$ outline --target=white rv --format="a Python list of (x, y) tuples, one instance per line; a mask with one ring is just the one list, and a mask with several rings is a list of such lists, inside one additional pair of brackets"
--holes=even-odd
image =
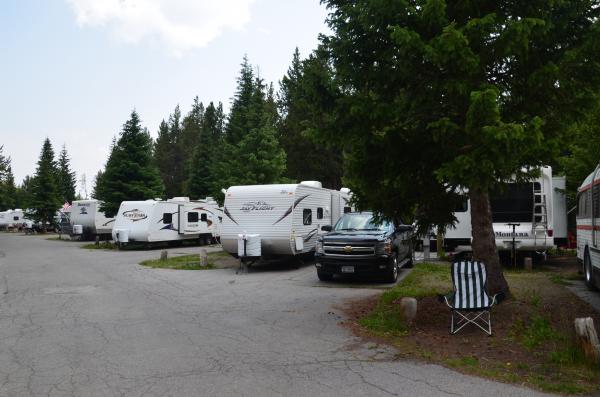
[[(505, 190), (498, 194), (490, 194), (490, 202), (492, 211), (493, 227), (496, 238), (496, 245), (499, 251), (508, 251), (512, 249), (513, 233), (513, 224), (518, 224), (514, 230), (516, 251), (544, 251), (555, 246), (555, 239), (566, 242), (567, 236), (567, 221), (566, 198), (564, 193), (565, 183), (564, 177), (552, 177), (552, 167), (543, 167), (539, 177), (529, 182), (507, 184)], [(471, 246), (471, 209), (469, 200), (465, 199), (464, 203), (454, 214), (457, 220), (454, 228), (448, 227), (444, 237), (445, 246), (451, 251), (457, 247), (466, 248)]]
[(136, 201), (123, 201), (116, 216), (112, 233), (113, 240), (120, 245), (131, 243), (144, 243), (177, 241), (197, 239), (206, 242), (218, 237), (220, 220), (219, 206), (213, 199), (195, 201), (191, 201), (186, 197), (178, 197), (164, 201), (158, 200)]
[(596, 168), (584, 181), (578, 189), (577, 204), (577, 256), (583, 266), (586, 283), (590, 289), (600, 288), (600, 163)]
[(225, 191), (224, 213), (221, 236), (221, 242), (224, 250), (235, 256), (238, 255), (238, 240), (241, 235), (251, 236), (252, 244), (259, 247), (252, 256), (296, 255), (313, 251), (318, 235), (322, 234), (321, 227), (335, 224), (344, 212), (352, 211), (349, 204), (350, 194), (348, 188), (339, 191), (322, 188), (321, 182), (306, 181), (299, 184), (285, 184), (233, 186)]
[(0, 229), (19, 229), (23, 227), (26, 221), (24, 211), (20, 209), (8, 210), (0, 213)]
[(98, 236), (105, 236), (110, 237), (115, 218), (108, 218), (99, 208), (102, 202), (94, 199), (89, 200), (74, 200), (70, 208), (70, 215), (69, 217), (73, 235), (79, 235), (83, 239), (92, 239)]

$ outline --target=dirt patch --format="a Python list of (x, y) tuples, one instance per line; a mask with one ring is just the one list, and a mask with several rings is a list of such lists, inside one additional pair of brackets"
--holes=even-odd
[[(579, 277), (576, 264), (568, 261), (541, 268), (531, 273), (510, 271), (505, 273), (511, 289), (511, 297), (492, 309), (493, 336), (489, 337), (476, 327), (468, 326), (455, 335), (449, 335), (450, 311), (446, 305), (439, 302), (435, 294), (418, 297), (418, 312), (414, 325), (403, 326), (397, 298), (387, 293), (377, 295), (361, 300), (348, 302), (344, 310), (349, 319), (345, 323), (354, 333), (375, 342), (391, 344), (398, 349), (398, 358), (418, 359), (443, 365), (465, 373), (474, 374), (512, 383), (524, 384), (547, 391), (566, 393), (600, 393), (600, 367), (586, 365), (573, 345), (573, 320), (578, 317), (592, 317), (597, 328), (600, 324), (600, 314), (565, 288), (569, 279)], [(370, 321), (378, 313), (383, 313), (387, 319), (373, 326)], [(448, 273), (447, 289), (437, 291), (444, 294), (452, 289)], [(396, 322), (388, 319), (398, 317)], [(405, 288), (400, 284), (397, 288)]]

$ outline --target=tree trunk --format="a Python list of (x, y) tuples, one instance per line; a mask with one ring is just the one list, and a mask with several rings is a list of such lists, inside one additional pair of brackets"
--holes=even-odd
[(501, 292), (508, 293), (509, 288), (501, 267), (495, 241), (491, 211), (488, 192), (475, 190), (471, 190), (469, 194), (471, 206), (471, 218), (473, 259), (482, 262), (486, 265), (488, 292), (494, 294)]

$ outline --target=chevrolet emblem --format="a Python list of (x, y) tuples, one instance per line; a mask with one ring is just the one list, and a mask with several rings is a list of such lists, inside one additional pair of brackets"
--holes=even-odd
[(352, 251), (352, 246), (345, 246), (344, 249), (343, 249), (345, 253), (351, 253)]

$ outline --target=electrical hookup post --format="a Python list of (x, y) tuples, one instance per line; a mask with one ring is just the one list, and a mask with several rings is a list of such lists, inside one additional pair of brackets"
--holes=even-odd
[(247, 273), (250, 266), (261, 257), (261, 238), (259, 234), (250, 234), (245, 233), (241, 234), (238, 234), (238, 256), (240, 263), (239, 269), (236, 272), (236, 274), (243, 273)]
[(514, 269), (517, 265), (516, 254), (516, 233), (515, 231), (517, 226), (520, 226), (520, 223), (507, 223), (508, 226), (512, 227), (512, 231), (511, 235), (512, 239), (511, 246), (511, 263)]

